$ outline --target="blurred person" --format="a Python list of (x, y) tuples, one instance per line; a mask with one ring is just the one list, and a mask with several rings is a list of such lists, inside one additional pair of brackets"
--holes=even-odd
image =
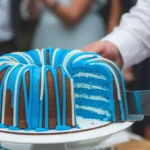
[[(57, 48), (58, 47), (70, 49), (79, 48), (101, 38), (105, 35), (107, 29), (104, 21), (102, 16), (98, 14), (98, 10), (106, 6), (108, 0), (74, 0), (45, 0), (41, 1), (37, 0), (27, 0), (27, 8), (30, 19), (34, 20), (40, 18), (34, 35), (33, 42), (31, 48), (38, 48), (49, 47), (49, 46)], [(108, 26), (108, 31), (111, 31), (114, 25), (118, 24), (121, 12), (120, 8), (120, 0), (111, 0), (111, 5), (109, 21)]]
[[(30, 16), (30, 19), (34, 20), (40, 17), (40, 19), (33, 37), (33, 42), (31, 47), (34, 49), (37, 48), (50, 47), (48, 46), (54, 47), (58, 47), (65, 48), (69, 49), (80, 48), (96, 40), (100, 39), (107, 33), (111, 32), (114, 26), (118, 25), (122, 11), (122, 4), (121, 0), (113, 0), (109, 1), (105, 0), (59, 0), (43, 0), (44, 7), (40, 4), (39, 0), (28, 0), (26, 4), (27, 6), (28, 12)], [(101, 14), (102, 13), (98, 14), (98, 10), (101, 10), (108, 5), (108, 2), (110, 7), (108, 21), (108, 26), (106, 30), (106, 25), (103, 18)], [(128, 84), (135, 79), (131, 68), (124, 71), (123, 73), (127, 84)]]
[[(131, 9), (130, 12), (123, 15), (120, 25), (114, 29), (114, 31), (105, 37), (100, 41), (97, 41), (83, 48), (84, 51), (93, 51), (100, 54), (105, 57), (114, 61), (123, 69), (127, 68), (135, 64), (137, 64), (147, 58), (150, 57), (150, 9), (150, 0), (138, 0), (136, 6)], [(150, 126), (147, 122), (144, 128), (144, 136), (149, 139), (150, 139)], [(149, 71), (147, 70), (143, 70), (145, 75)], [(149, 79), (145, 82), (148, 82), (150, 86), (150, 84)], [(146, 79), (142, 77), (141, 80), (146, 80)], [(150, 119), (148, 117), (149, 121), (150, 123)], [(143, 129), (138, 129), (141, 130)]]
[(0, 55), (14, 51), (18, 48), (18, 39), (19, 17), (19, 0), (0, 0)]

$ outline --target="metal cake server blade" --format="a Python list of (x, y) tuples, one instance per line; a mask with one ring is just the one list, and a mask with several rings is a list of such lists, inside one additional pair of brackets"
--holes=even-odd
[(127, 101), (128, 113), (126, 115), (126, 120), (131, 121), (140, 121), (144, 119), (144, 116), (150, 116), (150, 90), (143, 90), (139, 91), (128, 91), (126, 92), (127, 96)]

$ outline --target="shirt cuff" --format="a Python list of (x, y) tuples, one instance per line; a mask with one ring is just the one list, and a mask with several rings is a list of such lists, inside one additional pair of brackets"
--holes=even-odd
[(141, 61), (145, 58), (147, 57), (147, 51), (143, 50), (141, 46), (141, 44), (133, 35), (128, 32), (124, 30), (118, 30), (116, 31), (115, 31), (109, 34), (105, 37), (100, 41), (108, 41), (114, 44), (118, 49), (122, 57), (123, 61), (123, 69), (129, 68), (130, 67), (135, 64), (139, 63)]

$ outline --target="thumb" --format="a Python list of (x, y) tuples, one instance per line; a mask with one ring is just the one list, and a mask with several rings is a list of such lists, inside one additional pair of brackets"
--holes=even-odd
[(97, 41), (89, 45), (84, 47), (83, 49), (82, 47), (82, 51), (87, 51), (85, 52), (89, 51), (87, 52), (93, 52), (103, 55), (103, 54), (105, 51), (105, 44), (104, 46), (103, 42)]

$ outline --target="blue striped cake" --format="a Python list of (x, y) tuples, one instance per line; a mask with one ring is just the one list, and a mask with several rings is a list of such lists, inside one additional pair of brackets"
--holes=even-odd
[(89, 52), (83, 52), (79, 50), (71, 50), (48, 48), (40, 50), (31, 50), (27, 52), (18, 52), (2, 55), (0, 58), (0, 128), (7, 128), (10, 130), (18, 130), (22, 129), (27, 131), (34, 130), (37, 132), (46, 131), (53, 129), (58, 130), (68, 130), (72, 128), (76, 128), (81, 125), (77, 121), (77, 116), (86, 119), (97, 120), (106, 122), (109, 121), (123, 121), (125, 118), (125, 113), (127, 112), (126, 105), (126, 97), (123, 77), (118, 67), (111, 61), (104, 58), (97, 54)]

